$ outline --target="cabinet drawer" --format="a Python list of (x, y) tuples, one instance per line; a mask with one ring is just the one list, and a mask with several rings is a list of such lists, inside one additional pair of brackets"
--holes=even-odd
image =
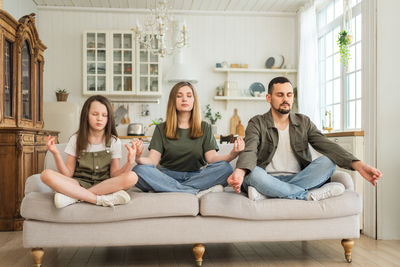
[(47, 139), (49, 135), (55, 137), (55, 142), (58, 143), (58, 136), (59, 132), (56, 131), (42, 130), (38, 132), (35, 137), (35, 145), (41, 145), (46, 146)]
[(22, 140), (22, 144), (27, 145), (33, 145), (35, 141), (35, 135), (33, 134), (23, 134), (20, 137), (21, 142)]
[(342, 147), (347, 151), (351, 153), (354, 153), (353, 141), (353, 137), (330, 137), (329, 139), (335, 143), (336, 143)]
[(47, 136), (45, 135), (36, 135), (35, 140), (35, 144), (40, 145), (46, 144)]

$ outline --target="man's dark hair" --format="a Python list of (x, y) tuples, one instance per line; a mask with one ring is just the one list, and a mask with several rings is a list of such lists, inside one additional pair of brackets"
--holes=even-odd
[(282, 77), (276, 77), (271, 80), (268, 86), (268, 94), (270, 94), (271, 95), (273, 91), (273, 86), (274, 84), (289, 83), (292, 85), (292, 82), (291, 84), (290, 80), (285, 77), (281, 76)]

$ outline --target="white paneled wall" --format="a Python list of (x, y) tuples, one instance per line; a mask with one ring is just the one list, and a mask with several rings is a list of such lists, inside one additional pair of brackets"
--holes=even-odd
[[(251, 68), (263, 68), (265, 60), (270, 56), (278, 54), (284, 55), (287, 64), (297, 65), (297, 20), (295, 16), (287, 16), (281, 17), (256, 15), (252, 16), (237, 15), (226, 13), (205, 15), (201, 14), (191, 13), (186, 15), (180, 14), (175, 15), (175, 19), (185, 19), (191, 34), (191, 46), (185, 49), (185, 61), (191, 65), (199, 81), (195, 86), (198, 92), (202, 108), (209, 102), (214, 110), (222, 113), (222, 120), (218, 122), (219, 133), (227, 134), (229, 130), (229, 121), (236, 107), (245, 127), (249, 119), (256, 114), (264, 113), (268, 108), (265, 102), (230, 102), (226, 107), (225, 102), (213, 101), (217, 86), (223, 85), (225, 74), (212, 72), (216, 62), (245, 63)], [(38, 26), (41, 39), (48, 48), (45, 52), (44, 97), (45, 102), (55, 100), (54, 90), (58, 88), (66, 88), (71, 91), (69, 101), (75, 101), (82, 104), (86, 97), (82, 96), (82, 35), (85, 30), (112, 29), (124, 30), (132, 28), (136, 23), (136, 19), (143, 21), (145, 17), (143, 13), (122, 12), (92, 11), (73, 9), (63, 9), (39, 8), (40, 22)], [(174, 85), (163, 82), (163, 94), (160, 105), (150, 104), (150, 117), (144, 117), (140, 115), (140, 104), (132, 104), (130, 110), (130, 120), (147, 124), (153, 119), (161, 117), (165, 118), (166, 105), (170, 88)], [(245, 89), (253, 82), (261, 82), (266, 86), (273, 76), (266, 74), (235, 74), (234, 79), (238, 82), (240, 89)], [(163, 62), (163, 74), (167, 73), (172, 63), (172, 57), (166, 57)]]
[(400, 53), (398, 48), (400, 44), (400, 37), (397, 35), (393, 35), (391, 29), (395, 29), (400, 26), (400, 21), (398, 15), (398, 10), (400, 10), (400, 2), (396, 0), (385, 0), (381, 1), (376, 1), (377, 5), (377, 113), (377, 167), (383, 172), (383, 177), (377, 186), (377, 225), (378, 239), (400, 239), (400, 211), (399, 207), (400, 197), (398, 190), (400, 188), (399, 169), (399, 154), (400, 146), (398, 134), (400, 130), (399, 122), (400, 118), (398, 106), (398, 102), (400, 98), (400, 93), (399, 86), (393, 82), (397, 76), (399, 70), (398, 63), (400, 60)]
[[(22, 16), (27, 15), (32, 13), (36, 13), (37, 15), (37, 8), (35, 4), (32, 0), (4, 0), (4, 10), (5, 10), (17, 20), (19, 20)], [(36, 21), (37, 23), (38, 19), (36, 16)]]

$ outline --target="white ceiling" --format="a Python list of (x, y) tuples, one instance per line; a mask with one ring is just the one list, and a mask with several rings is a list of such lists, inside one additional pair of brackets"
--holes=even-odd
[[(310, 2), (310, 0), (169, 0), (169, 5), (172, 10), (185, 11), (183, 10), (196, 11), (209, 11), (211, 12), (216, 11), (220, 12), (224, 11), (235, 12), (296, 12), (304, 5)], [(74, 7), (97, 8), (148, 9), (154, 6), (156, 0), (32, 0), (37, 6), (50, 7)]]

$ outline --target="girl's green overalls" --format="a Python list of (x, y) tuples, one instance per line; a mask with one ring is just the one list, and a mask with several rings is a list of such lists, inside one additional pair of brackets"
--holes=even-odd
[(81, 186), (87, 189), (109, 178), (110, 178), (110, 167), (112, 158), (110, 149), (111, 139), (107, 144), (105, 150), (96, 152), (82, 152), (80, 156), (77, 160), (73, 178), (79, 182)]

